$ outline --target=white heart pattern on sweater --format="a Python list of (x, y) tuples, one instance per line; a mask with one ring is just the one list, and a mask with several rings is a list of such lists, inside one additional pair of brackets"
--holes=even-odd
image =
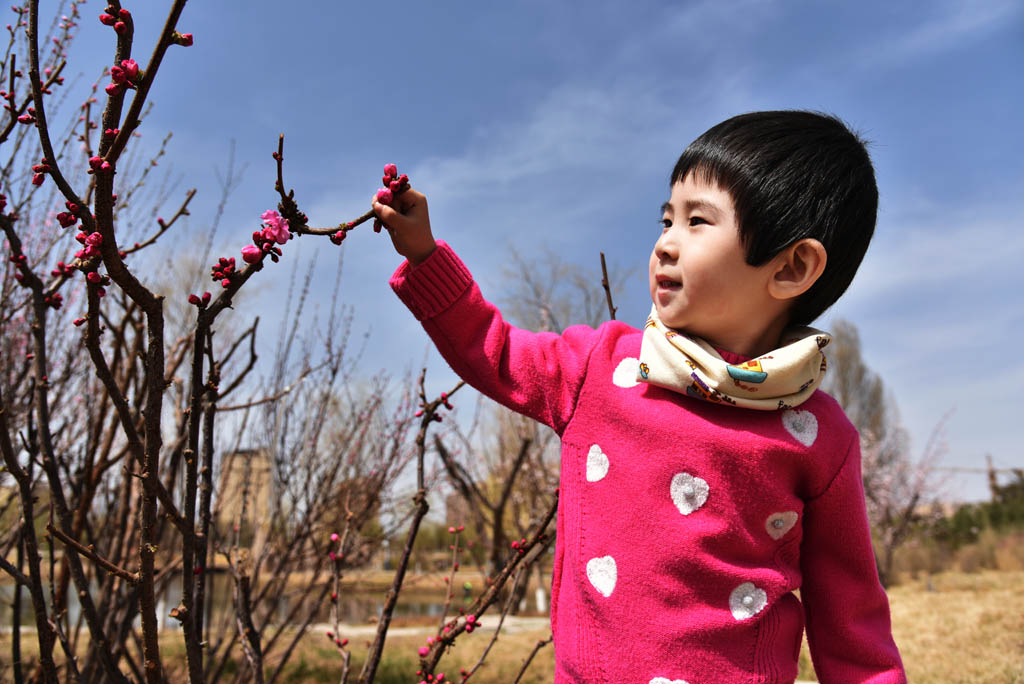
[(605, 557), (594, 558), (588, 561), (586, 568), (588, 578), (592, 585), (605, 597), (610, 597), (615, 587), (617, 579), (617, 568), (615, 560), (612, 556), (603, 556)]
[(818, 421), (814, 414), (809, 411), (805, 411), (790, 409), (782, 412), (781, 419), (785, 428), (794, 438), (805, 446), (809, 447), (815, 442), (818, 432)]
[(709, 486), (705, 480), (685, 472), (675, 474), (671, 482), (670, 493), (673, 502), (683, 515), (688, 515), (700, 508), (707, 500), (709, 493)]
[(586, 478), (588, 482), (595, 482), (601, 480), (607, 475), (609, 468), (609, 460), (606, 454), (604, 454), (600, 446), (595, 444), (590, 447), (587, 458), (586, 469)]
[(788, 533), (795, 525), (798, 519), (798, 514), (794, 511), (788, 511), (775, 513), (768, 517), (766, 521), (765, 528), (770, 537), (776, 540), (780, 539)]
[(614, 371), (612, 381), (616, 386), (624, 388), (630, 388), (638, 385), (637, 375), (639, 364), (639, 359), (632, 357), (625, 357), (619, 363)]
[(767, 603), (767, 596), (765, 591), (757, 587), (752, 582), (745, 582), (734, 589), (729, 598), (730, 609), (734, 618), (739, 621), (750, 618), (763, 610)]

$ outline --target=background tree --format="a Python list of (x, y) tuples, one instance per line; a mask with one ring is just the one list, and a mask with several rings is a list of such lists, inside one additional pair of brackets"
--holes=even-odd
[(908, 435), (900, 423), (897, 408), (887, 392), (881, 377), (869, 369), (862, 355), (858, 331), (852, 323), (839, 318), (831, 326), (832, 342), (825, 350), (829, 365), (822, 388), (837, 400), (861, 435), (862, 473), (869, 519), (872, 526), (878, 571), (884, 587), (894, 582), (893, 566), (896, 551), (911, 535), (925, 505), (935, 502), (941, 490), (936, 466), (946, 451), (943, 433), (944, 416), (939, 420), (920, 456), (916, 459), (911, 456)]

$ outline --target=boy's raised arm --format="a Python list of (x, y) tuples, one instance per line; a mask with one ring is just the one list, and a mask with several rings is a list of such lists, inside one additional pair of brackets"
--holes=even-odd
[(601, 333), (585, 326), (572, 326), (562, 334), (534, 333), (516, 328), (504, 321), (498, 309), (484, 298), (468, 269), (446, 243), (434, 240), (430, 227), (425, 196), (408, 189), (401, 197), (412, 195), (395, 209), (375, 202), (374, 210), (387, 227), (397, 251), (408, 259), (396, 271), (390, 281), (391, 286), (422, 324), (444, 358), (460, 377), (487, 396), (518, 412), (551, 426), (560, 434), (571, 419), (584, 378), (589, 355)]

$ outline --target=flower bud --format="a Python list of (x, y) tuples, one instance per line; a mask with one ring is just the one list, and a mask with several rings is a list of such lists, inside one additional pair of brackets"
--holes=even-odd
[(125, 69), (115, 65), (110, 68), (110, 74), (112, 79), (114, 83), (121, 84), (125, 83), (128, 79)]
[(126, 32), (128, 27), (123, 21), (117, 21), (114, 25), (114, 29), (118, 34), (122, 34)]
[(116, 18), (112, 15), (107, 13), (99, 14), (99, 19), (102, 24), (109, 26), (113, 26), (116, 20)]
[(247, 263), (254, 263), (260, 260), (260, 257), (262, 252), (260, 248), (250, 244), (242, 248), (241, 252), (243, 260)]
[(37, 173), (33, 175), (32, 184), (35, 186), (39, 186), (44, 182), (45, 178), (45, 174), (41, 173)]
[(223, 288), (227, 288), (229, 287), (231, 283), (230, 279), (224, 278), (221, 282)]
[(72, 322), (74, 326), (79, 327), (86, 322), (87, 318), (77, 318), (72, 321)]
[(429, 648), (426, 646), (422, 646), (418, 649), (418, 653), (421, 657), (425, 657), (429, 652)]
[(103, 239), (102, 235), (98, 232), (94, 232), (87, 236), (85, 242), (89, 245), (95, 246), (99, 246), (103, 243)]
[(90, 271), (86, 276), (87, 280), (91, 283), (97, 283), (101, 282), (102, 278), (99, 273), (95, 271)]
[(128, 19), (132, 16), (131, 15), (128, 9), (121, 8), (118, 12), (120, 18), (123, 19)]
[(201, 302), (200, 298), (194, 294), (189, 294), (188, 298), (188, 302), (193, 305), (199, 306)]
[(390, 163), (384, 166), (384, 175), (389, 175), (396, 178), (398, 174), (396, 164)]
[(120, 83), (113, 82), (104, 87), (107, 94), (111, 96), (116, 96), (121, 94), (123, 90), (123, 87)]
[(89, 159), (89, 165), (92, 170), (95, 171), (99, 169), (103, 163), (103, 158), (98, 156), (94, 156)]
[(333, 532), (330, 536), (330, 540), (333, 542), (338, 542), (340, 538), (338, 534)]
[(120, 66), (123, 70), (128, 80), (134, 82), (139, 74), (139, 67), (137, 63), (134, 59), (128, 59), (126, 60), (122, 60)]
[(393, 200), (393, 195), (390, 189), (386, 188), (382, 188), (377, 191), (376, 196), (376, 200), (380, 203), (386, 205), (390, 205)]

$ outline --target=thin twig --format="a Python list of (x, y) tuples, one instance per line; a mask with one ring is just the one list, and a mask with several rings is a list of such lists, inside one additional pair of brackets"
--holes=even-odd
[(600, 252), (601, 265), (602, 271), (602, 286), (605, 291), (608, 308), (609, 310), (610, 320), (616, 320), (616, 314), (617, 308), (613, 306), (613, 302), (612, 297), (606, 264), (605, 256), (604, 252)]
[(89, 558), (109, 572), (133, 584), (138, 583), (138, 578), (135, 574), (121, 568), (101, 556), (92, 548), (83, 545), (66, 534), (51, 523), (48, 523), (46, 528), (49, 533), (56, 537), (66, 545), (78, 553)]
[(538, 641), (529, 655), (524, 662), (513, 684), (519, 684), (528, 667), (541, 648), (552, 642), (554, 636), (549, 636), (547, 639)]

